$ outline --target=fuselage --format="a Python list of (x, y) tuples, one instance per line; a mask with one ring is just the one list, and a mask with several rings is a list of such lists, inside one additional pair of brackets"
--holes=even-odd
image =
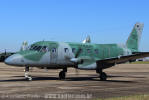
[[(144, 25), (140, 23), (136, 23), (125, 44), (126, 45), (114, 44), (94, 44), (90, 43), (90, 39), (89, 37), (84, 40), (83, 43), (64, 42), (44, 41), (37, 42), (28, 47), (27, 49), (25, 48), (21, 49), (25, 51), (22, 51), (18, 52), (5, 60), (5, 63), (9, 65), (17, 66), (21, 66), (25, 67), (25, 76), (28, 80), (32, 80), (32, 78), (28, 75), (29, 69), (29, 67), (35, 67), (47, 69), (62, 69), (62, 70), (59, 74), (59, 78), (61, 79), (65, 79), (66, 74), (67, 70), (68, 67), (72, 67), (84, 70), (96, 70), (96, 74), (97, 73), (101, 74), (99, 76), (101, 80), (106, 80), (107, 76), (105, 72), (103, 72), (104, 69), (109, 68), (117, 64), (125, 63), (128, 62), (132, 62), (139, 58), (141, 58), (149, 56), (148, 52), (145, 53), (137, 51), (139, 50), (139, 45), (142, 32), (143, 28)], [(26, 45), (22, 45), (24, 46), (26, 47)]]
[[(93, 64), (98, 60), (115, 57), (126, 55), (128, 55), (132, 53), (132, 50), (128, 49), (125, 45), (113, 44), (100, 44), (82, 43), (63, 42), (46, 41), (42, 41), (34, 43), (30, 46), (29, 47), (27, 50), (18, 52), (7, 59), (6, 59), (5, 63), (11, 65), (17, 66), (21, 66), (40, 67), (45, 67), (53, 69), (61, 68), (66, 67), (71, 67), (75, 66), (75, 63), (69, 60), (75, 58), (75, 57), (80, 49), (80, 52), (77, 58), (79, 58), (81, 59), (82, 57), (88, 59), (89, 57), (91, 64), (93, 61)], [(96, 66), (93, 66), (92, 69), (96, 69)]]

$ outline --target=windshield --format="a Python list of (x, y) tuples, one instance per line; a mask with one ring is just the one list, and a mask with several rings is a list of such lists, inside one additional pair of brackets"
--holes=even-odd
[(30, 46), (28, 50), (32, 50), (40, 52), (48, 52), (49, 51), (47, 46), (34, 46), (36, 45), (32, 46), (34, 45)]

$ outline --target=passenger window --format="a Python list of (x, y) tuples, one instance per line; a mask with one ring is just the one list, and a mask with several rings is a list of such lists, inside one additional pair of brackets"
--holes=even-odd
[(53, 48), (51, 51), (54, 53), (55, 51), (56, 53), (56, 48)]
[(86, 50), (88, 51), (86, 52), (91, 53), (91, 50), (89, 49)]
[(95, 49), (95, 53), (98, 54), (99, 53), (98, 49)]
[(69, 52), (69, 49), (68, 48), (64, 48), (65, 53)]
[(83, 52), (83, 49), (79, 49), (80, 52)]
[(72, 52), (75, 53), (76, 49), (74, 48), (72, 48)]

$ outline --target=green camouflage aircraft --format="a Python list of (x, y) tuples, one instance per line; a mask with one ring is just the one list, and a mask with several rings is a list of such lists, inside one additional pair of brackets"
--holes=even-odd
[(34, 67), (50, 69), (63, 69), (59, 74), (59, 78), (61, 79), (65, 79), (67, 68), (72, 67), (77, 68), (75, 69), (90, 70), (96, 70), (96, 72), (100, 74), (99, 75), (100, 80), (104, 80), (103, 81), (107, 79), (107, 76), (105, 72), (103, 72), (104, 69), (109, 68), (117, 64), (119, 64), (129, 62), (133, 62), (137, 60), (135, 59), (142, 58), (149, 56), (149, 52), (141, 52), (138, 50), (140, 41), (140, 39), (144, 25), (140, 23), (136, 23), (126, 43), (127, 44), (120, 45), (122, 44), (94, 44), (90, 43), (90, 39), (89, 37), (81, 43), (65, 42), (44, 41), (42, 41), (32, 44), (27, 50), (18, 52), (5, 60), (5, 63), (9, 65), (26, 67), (25, 68), (25, 78), (29, 80), (33, 80), (29, 74), (29, 67)]
[[(4, 62), (6, 58), (7, 58), (12, 55), (16, 53), (14, 52), (7, 52), (5, 48), (5, 52), (1, 53), (0, 54), (0, 62)], [(23, 51), (27, 49), (28, 43), (25, 41), (24, 41), (21, 47), (20, 51)]]
[(6, 49), (5, 52), (1, 53), (0, 54), (0, 62), (4, 62), (5, 60), (5, 59), (14, 54), (14, 52), (6, 52)]

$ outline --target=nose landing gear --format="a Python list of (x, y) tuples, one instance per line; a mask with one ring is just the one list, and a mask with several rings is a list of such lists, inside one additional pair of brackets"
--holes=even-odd
[(27, 65), (25, 68), (25, 79), (29, 81), (32, 81), (32, 78), (29, 74), (29, 67)]

